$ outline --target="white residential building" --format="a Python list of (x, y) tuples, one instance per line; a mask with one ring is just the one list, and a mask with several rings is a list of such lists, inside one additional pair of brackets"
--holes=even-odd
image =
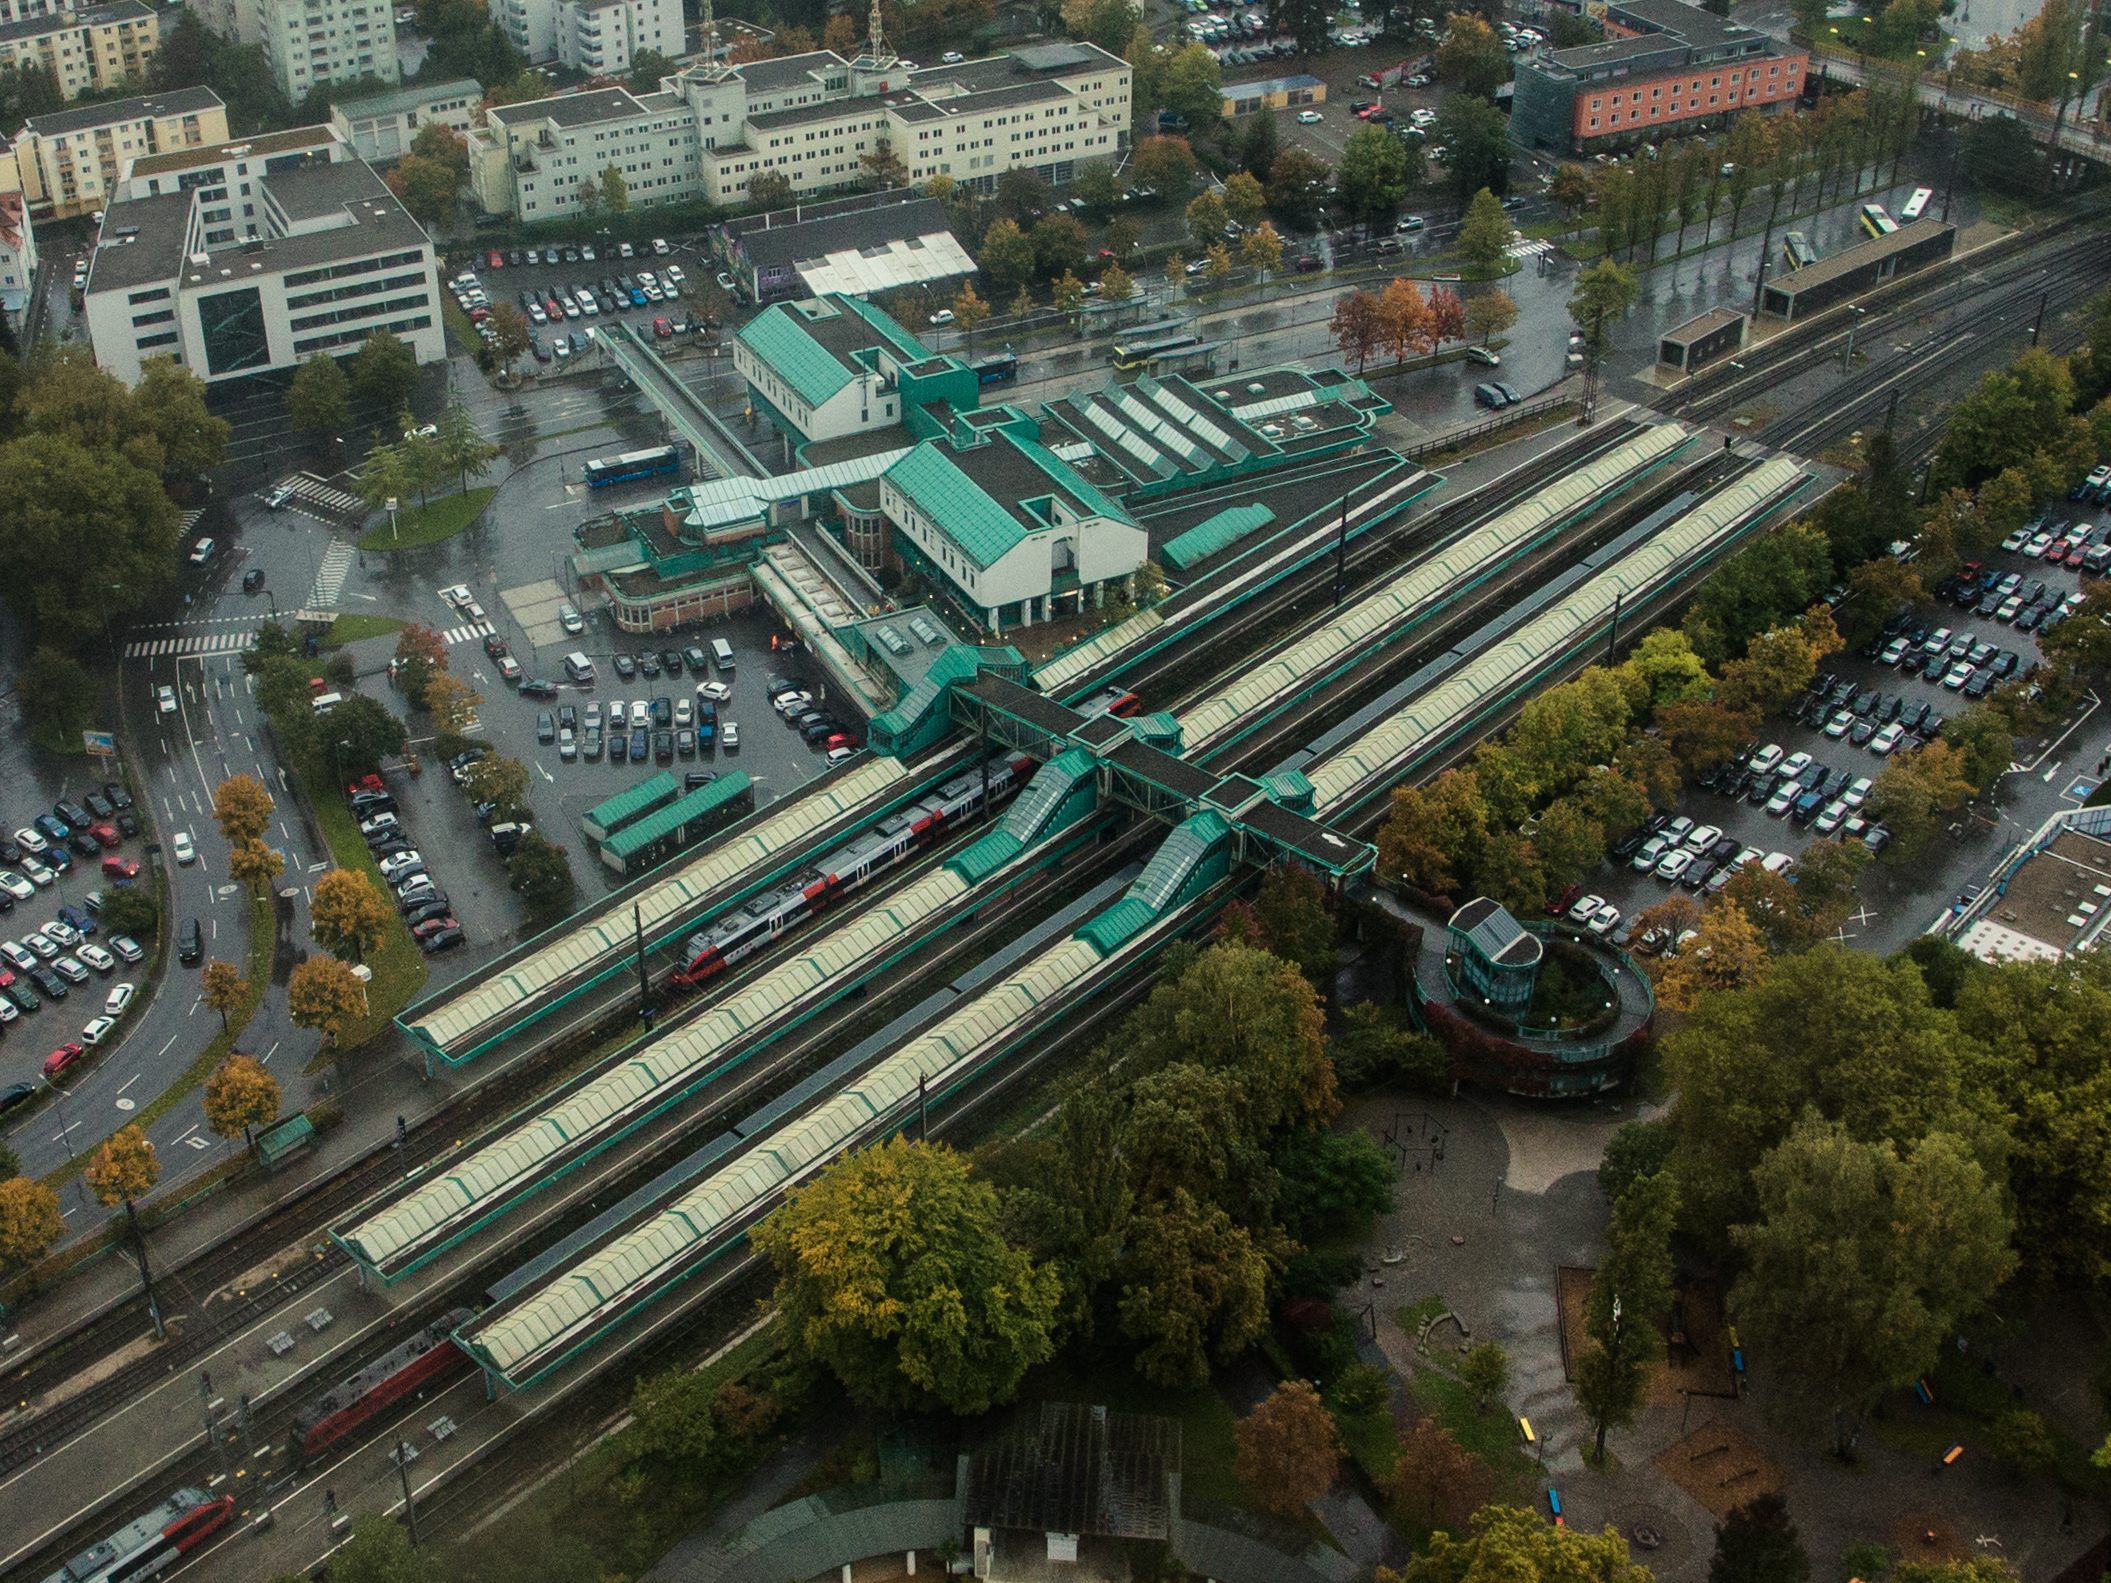
[(25, 201), (39, 219), (79, 216), (102, 207), (134, 160), (154, 154), (220, 143), (229, 135), (224, 103), (209, 89), (198, 87), (68, 109), (27, 120), (14, 143)]
[(294, 367), (317, 351), (348, 355), (376, 330), (397, 335), (423, 363), (446, 355), (434, 253), (430, 239), (367, 165), (327, 128), (309, 128), (249, 144), (228, 144), (135, 166), (122, 194), (111, 204), (90, 263), (84, 312), (98, 365), (134, 384), (148, 358), (169, 355), (209, 382)]
[(29, 221), (16, 150), (0, 138), (0, 310), (19, 316), (27, 305), (38, 258), (34, 231)]
[(484, 209), (537, 221), (581, 211), (580, 185), (615, 165), (636, 205), (701, 197), (728, 207), (748, 202), (749, 184), (765, 172), (783, 176), (796, 197), (849, 187), (863, 179), (866, 159), (885, 146), (899, 159), (913, 184), (942, 173), (973, 191), (988, 192), (1005, 171), (1025, 167), (1060, 185), (1085, 163), (1119, 158), (1128, 145), (1132, 73), (1124, 61), (1089, 43), (1061, 43), (951, 65), (916, 69), (882, 52), (847, 61), (827, 50), (735, 67), (691, 67), (646, 95), (606, 89), (498, 107), (471, 138), (472, 184)]
[(41, 68), (49, 72), (64, 97), (70, 100), (88, 92), (109, 90), (128, 78), (143, 79), (160, 39), (160, 15), (139, 0), (112, 0), (100, 5), (0, 22), (0, 62), (21, 69)]
[(211, 30), (236, 42), (259, 44), (280, 90), (296, 104), (317, 87), (370, 75), (390, 84), (400, 80), (394, 14), (389, 0), (192, 0), (202, 21)]
[(331, 112), (331, 126), (362, 158), (371, 162), (390, 162), (406, 154), (418, 131), (428, 124), (441, 124), (466, 137), (480, 108), (483, 90), (476, 80), (464, 78), (430, 84), (410, 85), (389, 93), (335, 103)]
[(651, 50), (672, 59), (686, 54), (682, 0), (496, 0), (491, 13), (509, 39), (532, 63), (556, 60), (594, 76), (627, 74), (635, 57)]

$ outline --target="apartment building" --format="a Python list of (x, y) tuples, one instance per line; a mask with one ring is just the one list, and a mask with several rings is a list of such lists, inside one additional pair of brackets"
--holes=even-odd
[(22, 192), (30, 211), (39, 219), (72, 217), (100, 209), (135, 160), (150, 155), (222, 143), (229, 137), (224, 103), (209, 89), (199, 87), (90, 105), (30, 118), (14, 141)]
[(112, 0), (94, 7), (0, 21), (0, 61), (19, 69), (44, 68), (67, 99), (116, 87), (126, 76), (142, 77), (159, 44), (160, 16), (139, 0)]
[(499, 107), (472, 138), (472, 184), (485, 210), (539, 221), (582, 211), (580, 187), (614, 164), (637, 205), (701, 197), (728, 207), (748, 202), (750, 182), (766, 173), (782, 175), (796, 197), (845, 188), (862, 180), (866, 158), (887, 146), (917, 184), (942, 173), (973, 191), (989, 192), (1004, 171), (1026, 167), (1061, 185), (1085, 162), (1118, 158), (1128, 145), (1132, 73), (1124, 61), (1089, 43), (1060, 43), (949, 65), (917, 69), (881, 51), (847, 61), (827, 50), (734, 67), (693, 66), (644, 96), (606, 89)]
[(0, 138), (0, 311), (17, 316), (26, 308), (37, 265), (37, 251), (14, 146)]
[(209, 382), (294, 367), (317, 351), (347, 355), (378, 329), (410, 344), (420, 363), (445, 357), (433, 244), (351, 146), (326, 128), (310, 128), (251, 143), (229, 144), (138, 164), (109, 209), (90, 261), (84, 314), (98, 365), (134, 384), (148, 359), (169, 355)]
[(1520, 144), (1580, 153), (1629, 141), (1647, 141), (1721, 127), (1747, 108), (1770, 112), (1794, 104), (1808, 76), (1808, 52), (1779, 44), (1764, 34), (1678, 0), (1614, 0), (1604, 7), (1605, 42), (1562, 51), (1536, 51), (1515, 65), (1512, 134)]
[(319, 86), (371, 76), (392, 84), (401, 78), (391, 0), (256, 0), (257, 40), (283, 94), (296, 104)]
[(555, 60), (593, 75), (620, 75), (628, 72), (637, 56), (651, 50), (672, 59), (686, 54), (681, 0), (496, 0), (491, 13), (509, 39), (532, 62)]
[(483, 90), (477, 80), (464, 78), (429, 84), (407, 86), (393, 92), (338, 102), (331, 110), (331, 128), (352, 146), (360, 158), (373, 162), (390, 162), (407, 153), (418, 131), (428, 124), (441, 124), (466, 137), (480, 108)]

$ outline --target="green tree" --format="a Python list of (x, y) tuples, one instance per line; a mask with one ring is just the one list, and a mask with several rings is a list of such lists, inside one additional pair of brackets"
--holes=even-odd
[(139, 938), (151, 935), (156, 927), (159, 911), (158, 903), (150, 891), (135, 885), (106, 890), (102, 920), (112, 934), (123, 934)]
[(1499, 1400), (1507, 1387), (1510, 1375), (1509, 1361), (1506, 1352), (1499, 1343), (1488, 1341), (1475, 1344), (1461, 1357), (1460, 1370), (1462, 1380), (1475, 1394), (1479, 1410), (1486, 1411), (1491, 1401)]
[(1260, 223), (1265, 211), (1265, 193), (1260, 181), (1249, 172), (1239, 171), (1227, 178), (1224, 184), (1223, 195), (1228, 218), (1245, 228), (1250, 229)]
[(1172, 53), (1164, 68), (1161, 91), (1163, 108), (1185, 118), (1190, 127), (1212, 126), (1220, 119), (1222, 107), (1222, 73), (1218, 62), (1209, 49), (1197, 43), (1184, 46)]
[(155, 356), (143, 363), (141, 380), (132, 392), (132, 419), (161, 442), (164, 474), (172, 479), (196, 479), (206, 474), (223, 460), (231, 431), (229, 423), (208, 411), (203, 380), (167, 356)]
[(1484, 346), (1517, 322), (1520, 310), (1508, 292), (1492, 287), (1475, 294), (1467, 300), (1464, 309), (1469, 333)]
[(1184, 216), (1190, 236), (1197, 246), (1206, 249), (1222, 247), (1229, 223), (1228, 209), (1221, 194), (1213, 190), (1200, 193), (1185, 207)]
[(1628, 311), (1639, 290), (1634, 272), (1605, 258), (1582, 272), (1567, 305), (1572, 319), (1584, 336), (1582, 350), (1588, 368), (1601, 364), (1612, 348), (1611, 324)]
[(1534, 1511), (1514, 1506), (1486, 1506), (1474, 1514), (1469, 1534), (1459, 1535), (1440, 1530), (1432, 1535), (1426, 1549), (1400, 1569), (1378, 1568), (1373, 1583), (1473, 1583), (1499, 1578), (1509, 1583), (1569, 1583), (1587, 1578), (1592, 1583), (1654, 1583), (1649, 1569), (1631, 1561), (1626, 1540), (1613, 1528), (1594, 1535), (1576, 1528), (1552, 1526)]
[(544, 838), (540, 832), (531, 832), (523, 838), (508, 861), (508, 887), (522, 897), (532, 916), (542, 922), (554, 921), (568, 914), (576, 898), (576, 882), (564, 851)]
[(1193, 184), (1197, 167), (1195, 158), (1188, 140), (1176, 135), (1158, 135), (1144, 139), (1137, 147), (1131, 161), (1132, 177), (1138, 184), (1151, 187), (1163, 200), (1176, 201), (1184, 197)]
[(658, 91), (661, 79), (678, 74), (680, 64), (658, 51), (647, 49), (636, 53), (632, 58), (630, 70), (626, 80), (634, 94), (645, 94)]
[(1463, 207), (1475, 191), (1485, 186), (1499, 194), (1507, 190), (1512, 149), (1508, 117), (1503, 111), (1479, 96), (1462, 93), (1448, 96), (1439, 108), (1429, 142), (1443, 144), (1453, 195)]
[(1597, 1458), (1602, 1462), (1608, 1429), (1628, 1422), (1641, 1402), (1644, 1369), (1658, 1349), (1657, 1324), (1668, 1319), (1674, 1293), (1670, 1241), (1678, 1209), (1678, 1183), (1669, 1170), (1634, 1180), (1615, 1203), (1607, 1237), (1607, 1252), (1594, 1274), (1585, 1303), (1585, 1328), (1594, 1346), (1577, 1364), (1579, 1398), (1593, 1422)]
[(1330, 1047), (1339, 1085), (1351, 1093), (1395, 1080), (1423, 1090), (1435, 1090), (1446, 1084), (1451, 1060), (1441, 1044), (1405, 1025), (1402, 1018), (1390, 1009), (1370, 1001), (1358, 1001), (1344, 1010), (1342, 1035)]
[(758, 172), (749, 178), (748, 191), (749, 208), (756, 213), (766, 213), (789, 206), (794, 196), (790, 178), (780, 171), (767, 170)]
[(1331, 976), (1335, 958), (1336, 925), (1323, 888), (1307, 869), (1294, 865), (1276, 863), (1265, 873), (1253, 908), (1270, 952), (1294, 963), (1313, 983), (1323, 985)]
[(77, 660), (49, 646), (35, 649), (19, 675), (20, 703), (37, 742), (49, 752), (70, 753), (80, 750), (83, 730), (94, 726), (98, 699), (92, 677)]
[[(161, 487), (159, 447), (143, 436), (144, 466), (133, 444), (97, 450), (59, 433), (31, 432), (0, 446), (0, 495), (10, 506), (0, 517), (0, 550), (12, 565), (10, 603), (43, 643), (61, 649), (77, 648), (102, 636), (106, 623), (120, 620), (165, 588), (176, 571), (179, 512)], [(94, 568), (84, 588), (81, 567)]]
[(350, 419), (350, 384), (340, 364), (326, 352), (316, 352), (301, 364), (289, 386), (285, 403), (287, 415), (297, 427), (316, 435), (337, 435), (346, 428)]
[(1471, 13), (1454, 13), (1435, 53), (1435, 73), (1439, 80), (1459, 87), (1463, 92), (1491, 100), (1497, 88), (1511, 79), (1510, 56), (1491, 25)]
[(1889, 827), (1893, 835), (1892, 852), (1903, 861), (1917, 856), (1940, 829), (1945, 815), (1959, 809), (1975, 790), (1963, 770), (1964, 755), (1950, 743), (1939, 738), (1914, 751), (1894, 755), (1879, 774), (1867, 801), (1869, 813)]
[(1082, 225), (1071, 214), (1049, 214), (1035, 223), (1030, 235), (1036, 269), (1047, 279), (1082, 268), (1086, 247), (1086, 237)]
[(1270, 213), (1283, 227), (1303, 232), (1313, 227), (1326, 200), (1333, 177), (1330, 167), (1315, 155), (1299, 147), (1290, 147), (1278, 153), (1271, 165), (1266, 188), (1267, 205)]
[(1372, 230), (1397, 213), (1406, 190), (1406, 159), (1399, 140), (1382, 128), (1366, 125), (1350, 135), (1335, 173), (1338, 197), (1349, 216)]
[(1022, 287), (1034, 274), (1034, 251), (1031, 243), (1015, 222), (1007, 218), (994, 221), (985, 233), (977, 264), (994, 291), (1005, 291)]
[(473, 419), (457, 391), (437, 419), (437, 432), (433, 437), (436, 469), (460, 477), (462, 491), (467, 492), (470, 477), (481, 477), (503, 452), (502, 447), (487, 442), (476, 429)]
[(1937, 1131), (1899, 1149), (1888, 1141), (1858, 1141), (1847, 1128), (1812, 1111), (1760, 1163), (1754, 1174), (1757, 1219), (1736, 1228), (1733, 1238), (1747, 1265), (1731, 1293), (1730, 1312), (1752, 1347), (1781, 1361), (1777, 1385), (1785, 1402), (1812, 1417), (1830, 1415), (1837, 1452), (1850, 1454), (1862, 1415), (1883, 1392), (1901, 1387), (1931, 1368), (1943, 1339), (1991, 1297), (2013, 1267), (2009, 1220), (1999, 1191), (1959, 1138)]
[(489, 352), (492, 360), (501, 371), (510, 375), (514, 364), (530, 350), (531, 334), (525, 315), (511, 303), (500, 302), (494, 306), (488, 322), (492, 330)]
[(1207, 1382), (1212, 1362), (1226, 1362), (1243, 1352), (1267, 1327), (1267, 1293), (1275, 1264), (1270, 1255), (1220, 1208), (1200, 1202), (1180, 1188), (1148, 1215), (1134, 1219), (1118, 1308), (1121, 1330), (1133, 1348), (1133, 1365), (1147, 1381), (1169, 1388), (1191, 1388)]
[(449, 164), (412, 154), (400, 159), (384, 176), (385, 183), (412, 216), (433, 229), (443, 229), (452, 221), (462, 185), (461, 179)]
[(1810, 1564), (1782, 1495), (1770, 1491), (1734, 1509), (1718, 1529), (1716, 1547), (1710, 1565), (1707, 1583), (1805, 1583), (1810, 1575)]
[(388, 413), (403, 410), (416, 386), (418, 377), (415, 356), (408, 346), (386, 331), (376, 330), (369, 335), (351, 361), (350, 377), (353, 391), (363, 401)]
[(332, 756), (334, 767), (347, 776), (380, 769), (384, 761), (402, 753), (407, 736), (402, 720), (378, 700), (362, 695), (352, 695), (330, 712), (319, 744)]
[(1004, 1239), (994, 1190), (971, 1176), (966, 1162), (950, 1150), (900, 1139), (856, 1153), (830, 1167), (755, 1230), (751, 1239), (777, 1272), (776, 1302), (792, 1347), (833, 1372), (852, 1399), (880, 1407), (938, 1406), (960, 1414), (978, 1415), (1012, 1398), (1026, 1369), (1052, 1356), (1051, 1329), (1060, 1296), (1057, 1277)]
[(349, 1539), (330, 1556), (332, 1583), (443, 1583), (444, 1574), (434, 1553), (414, 1547), (405, 1528), (398, 1521), (379, 1513), (367, 1512), (356, 1517)]
[(1309, 1244), (1331, 1231), (1359, 1227), (1393, 1207), (1394, 1163), (1382, 1146), (1361, 1129), (1338, 1133), (1314, 1129), (1290, 1134), (1279, 1150), (1275, 1160), (1279, 1181), (1274, 1213), (1287, 1234)]

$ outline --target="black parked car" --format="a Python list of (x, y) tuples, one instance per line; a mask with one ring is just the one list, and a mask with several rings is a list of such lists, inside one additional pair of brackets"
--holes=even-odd
[(521, 696), (545, 700), (554, 700), (558, 695), (558, 687), (553, 681), (537, 678), (523, 682), (520, 689)]
[(96, 819), (108, 820), (116, 810), (116, 805), (102, 793), (97, 791), (90, 791), (85, 794), (83, 800), (90, 812)]
[(638, 674), (648, 679), (655, 679), (662, 673), (659, 659), (650, 652), (644, 652), (635, 657)]
[(681, 651), (671, 648), (660, 652), (659, 660), (666, 673), (670, 676), (681, 676), (684, 671), (683, 656)]
[(629, 654), (617, 653), (613, 659), (613, 665), (618, 677), (627, 680), (637, 675), (637, 663)]

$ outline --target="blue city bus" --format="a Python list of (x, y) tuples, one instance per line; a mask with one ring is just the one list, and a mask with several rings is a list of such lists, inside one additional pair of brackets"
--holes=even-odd
[(606, 487), (659, 475), (675, 473), (680, 470), (680, 453), (676, 447), (667, 446), (625, 453), (611, 458), (589, 460), (583, 471), (584, 480), (590, 488)]
[(1017, 379), (1018, 361), (1014, 354), (1008, 351), (987, 357), (977, 362), (974, 367), (979, 383), (984, 386), (1012, 383)]

